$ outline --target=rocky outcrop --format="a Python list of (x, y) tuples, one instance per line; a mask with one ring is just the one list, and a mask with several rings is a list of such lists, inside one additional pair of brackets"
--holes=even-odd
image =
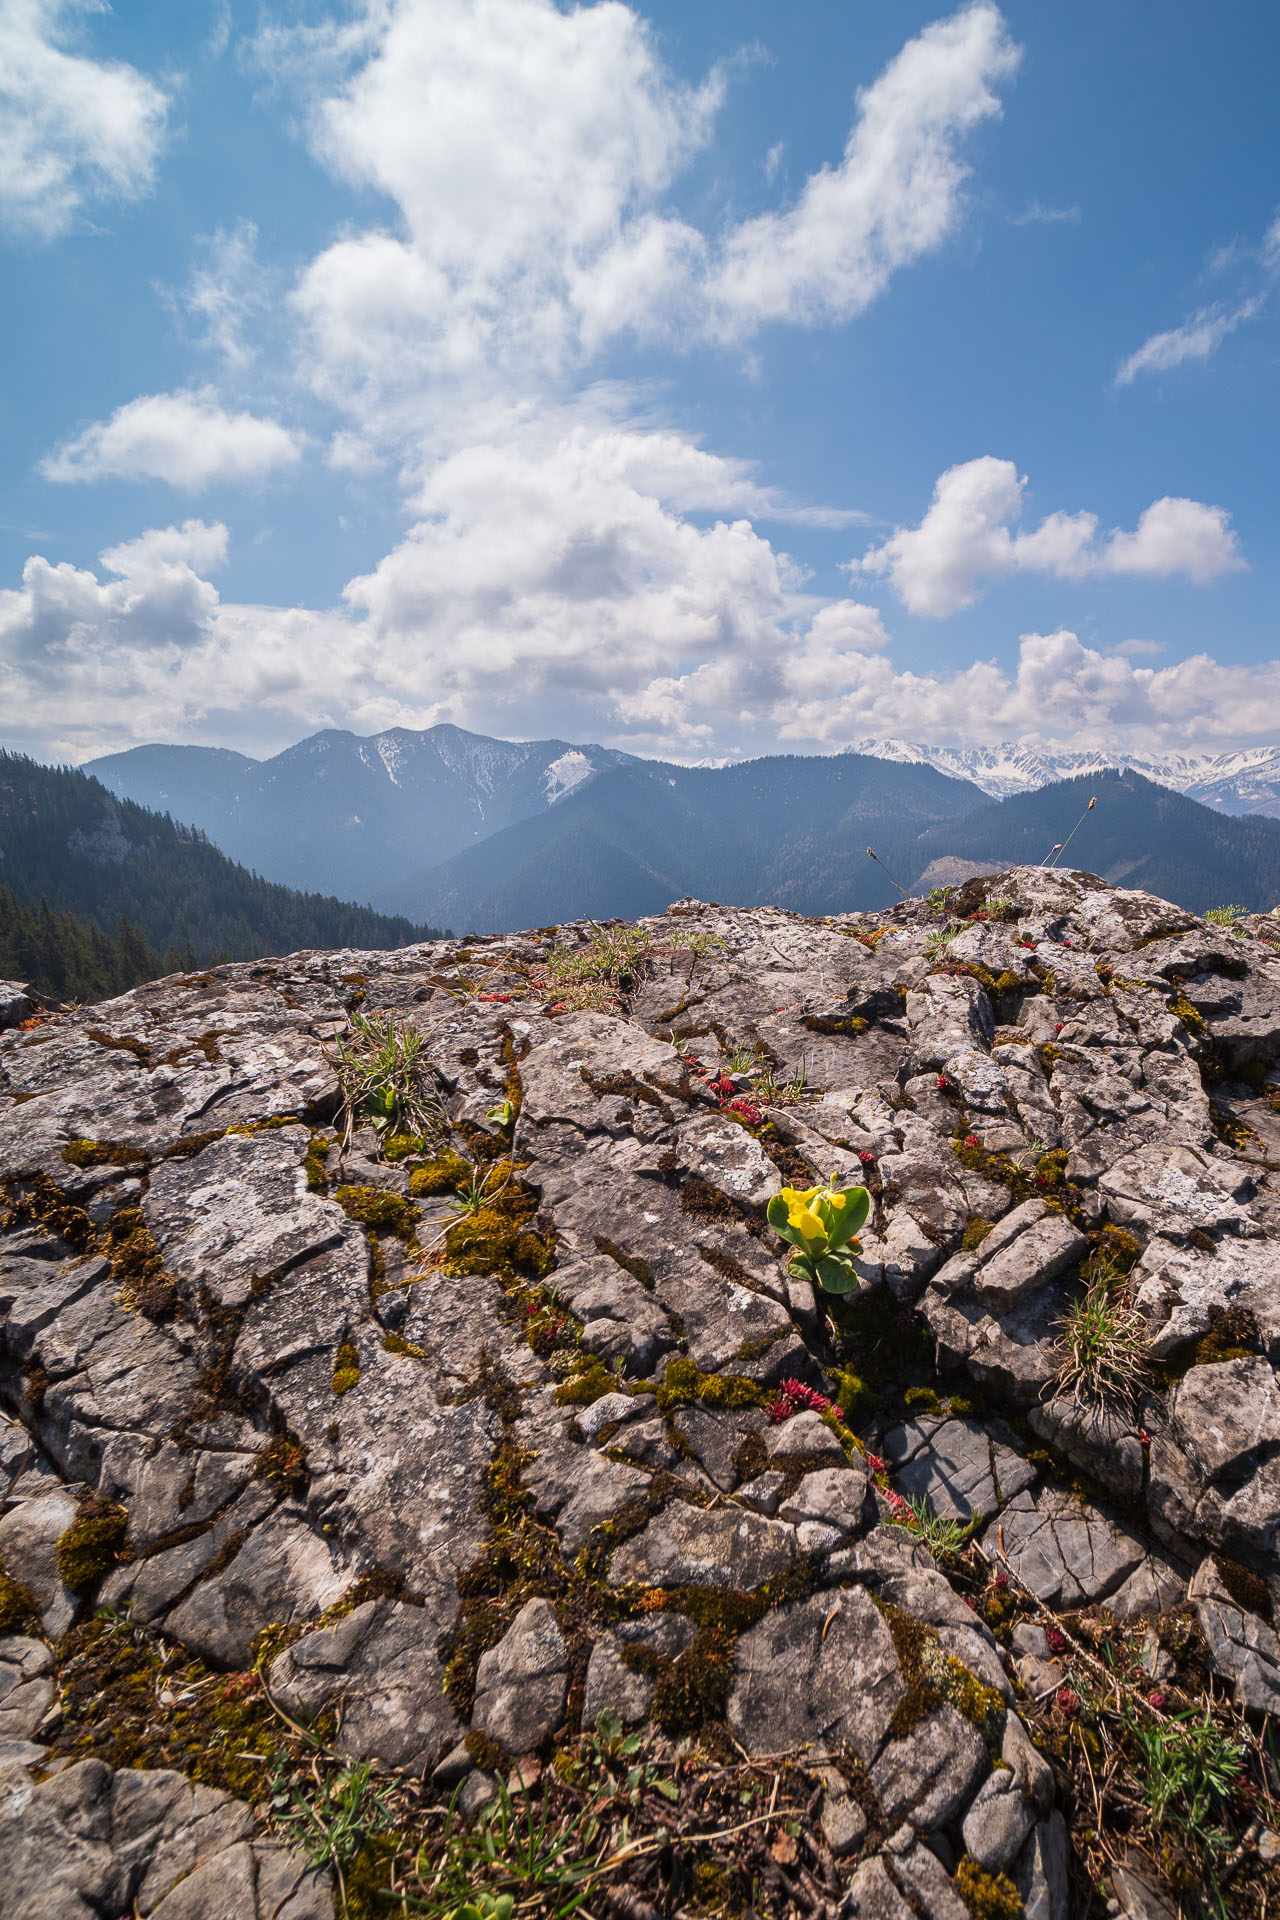
[[(57, 1694), (56, 1641), (96, 1602), (231, 1673), (259, 1664), (282, 1711), (305, 1722), (331, 1716), (338, 1752), (421, 1776), (482, 1777), (611, 1713), (664, 1736), (718, 1727), (751, 1756), (795, 1749), (857, 1773), (830, 1778), (818, 1827), (859, 1911), (953, 1911), (956, 1860), (1011, 1877), (1030, 1912), (1061, 1912), (1065, 1830), (1019, 1715), (1005, 1648), (935, 1568), (910, 1513), (967, 1526), (989, 1559), (1051, 1610), (1102, 1605), (1124, 1620), (1179, 1606), (1200, 1563), (1242, 1567), (1253, 1610), (1202, 1571), (1191, 1590), (1212, 1660), (1249, 1710), (1271, 1710), (1278, 1673), (1267, 1605), (1280, 1595), (1280, 1305), (1274, 1165), (1280, 1158), (1280, 930), (1251, 920), (1230, 931), (1089, 877), (1026, 869), (967, 886), (944, 916), (917, 901), (886, 915), (819, 920), (682, 903), (613, 943), (591, 925), (382, 954), (314, 954), (166, 980), (0, 1040), (0, 1383), (11, 1424), (0, 1440), (0, 1557), (14, 1636), (0, 1646), (0, 1727), (44, 1822), (94, 1826), (85, 1911), (137, 1896), (116, 1813), (75, 1811), (69, 1781), (99, 1809), (124, 1790), (90, 1760), (33, 1785)], [(826, 1312), (764, 1221), (770, 1194), (832, 1174), (872, 1190), (857, 1292)], [(1143, 1314), (1150, 1366), (1139, 1397), (1104, 1407), (1057, 1396), (1063, 1314), (1104, 1269)], [(419, 1118), (396, 1138), (342, 1125), (336, 1046), (361, 1008), (419, 1039)], [(237, 1826), (220, 1873), (246, 1888), (228, 1914), (271, 1912), (281, 1867)]]

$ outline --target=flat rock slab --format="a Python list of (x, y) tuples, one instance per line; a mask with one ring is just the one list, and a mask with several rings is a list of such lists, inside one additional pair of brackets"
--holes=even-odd
[(309, 1869), (303, 1857), (256, 1835), (251, 1811), (223, 1793), (190, 1783), (176, 1772), (113, 1770), (102, 1761), (86, 1759), (36, 1784), (22, 1765), (0, 1766), (0, 1920), (100, 1920), (100, 1916), (138, 1912), (162, 1920), (307, 1920), (334, 1920), (334, 1903), (327, 1877)]
[(1280, 1638), (1267, 1622), (1234, 1599), (1211, 1558), (1204, 1561), (1191, 1582), (1189, 1595), (1208, 1646), (1210, 1662), (1215, 1672), (1231, 1684), (1238, 1705), (1256, 1714), (1280, 1714)]
[(793, 1528), (739, 1508), (707, 1510), (675, 1500), (609, 1557), (608, 1579), (615, 1586), (630, 1582), (659, 1587), (700, 1585), (750, 1592), (791, 1567), (797, 1551)]
[(827, 1748), (845, 1741), (866, 1764), (883, 1744), (895, 1711), (906, 1692), (887, 1624), (865, 1591), (853, 1587), (772, 1611), (739, 1638), (727, 1718), (733, 1733), (750, 1753), (770, 1753), (811, 1744)]
[(516, 1755), (535, 1749), (556, 1729), (563, 1717), (569, 1682), (569, 1654), (553, 1608), (546, 1599), (536, 1598), (526, 1603), (501, 1641), (481, 1656), (476, 1673), (476, 1691), (472, 1722), (475, 1729)]
[(938, 1518), (966, 1521), (975, 1514), (988, 1516), (1036, 1481), (1036, 1469), (1012, 1448), (994, 1441), (985, 1429), (968, 1419), (910, 1421), (887, 1432), (880, 1446), (894, 1470), (894, 1485), (903, 1495), (923, 1497)]
[[(1100, 1601), (1123, 1617), (1144, 1612), (1157, 1612), (1181, 1598), (1186, 1585), (1161, 1555), (1153, 1554), (1129, 1528), (1066, 1490), (1045, 1488), (1021, 1493), (1004, 1509), (1000, 1522), (1005, 1554), (1014, 1573), (1046, 1604), (1063, 1611)], [(1166, 1583), (1169, 1599), (1160, 1599), (1161, 1589)]]

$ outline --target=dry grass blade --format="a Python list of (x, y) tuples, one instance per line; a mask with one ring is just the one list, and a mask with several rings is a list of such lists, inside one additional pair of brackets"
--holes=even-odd
[(1053, 1386), (1054, 1397), (1070, 1396), (1080, 1406), (1132, 1406), (1148, 1380), (1147, 1360), (1149, 1341), (1146, 1320), (1124, 1289), (1116, 1287), (1118, 1277), (1110, 1268), (1100, 1268), (1089, 1282), (1086, 1292), (1069, 1308), (1058, 1326), (1058, 1342), (1064, 1358)]

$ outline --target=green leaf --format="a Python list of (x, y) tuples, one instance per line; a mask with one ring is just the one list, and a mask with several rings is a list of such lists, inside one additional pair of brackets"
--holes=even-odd
[(871, 1197), (865, 1186), (845, 1189), (846, 1203), (842, 1210), (832, 1210), (832, 1224), (828, 1237), (830, 1251), (834, 1253), (859, 1231), (865, 1223), (870, 1211)]
[(834, 1294), (845, 1294), (856, 1290), (860, 1283), (857, 1271), (848, 1255), (835, 1254), (821, 1256), (816, 1264), (818, 1282), (824, 1291)]
[(656, 1791), (673, 1804), (678, 1803), (680, 1791), (677, 1782), (670, 1780), (658, 1780), (653, 1783)]
[(792, 1245), (803, 1250), (804, 1242), (798, 1230), (790, 1225), (787, 1205), (782, 1195), (778, 1193), (770, 1199), (766, 1211), (768, 1223), (780, 1237)]

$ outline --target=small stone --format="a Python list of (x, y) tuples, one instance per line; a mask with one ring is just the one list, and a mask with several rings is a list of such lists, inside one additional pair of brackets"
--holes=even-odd
[(1001, 1769), (993, 1772), (983, 1784), (964, 1818), (962, 1830), (966, 1848), (982, 1868), (991, 1873), (1003, 1871), (1020, 1851), (1034, 1823), (1034, 1815), (1012, 1771)]
[(526, 1603), (501, 1641), (482, 1656), (477, 1668), (472, 1727), (515, 1754), (532, 1751), (554, 1732), (563, 1717), (568, 1688), (568, 1650), (550, 1602), (537, 1597)]
[(819, 1414), (809, 1409), (803, 1409), (777, 1426), (765, 1431), (764, 1438), (771, 1464), (783, 1467), (791, 1460), (803, 1459), (807, 1467), (828, 1464), (838, 1467), (847, 1465), (843, 1446)]
[(779, 1517), (794, 1524), (814, 1521), (850, 1534), (862, 1526), (868, 1474), (864, 1464), (857, 1469), (847, 1467), (819, 1469), (805, 1474), (793, 1492), (779, 1507)]
[(776, 1515), (787, 1481), (787, 1475), (776, 1471), (765, 1471), (739, 1487), (735, 1497), (740, 1503), (768, 1516)]
[(828, 1792), (824, 1800), (821, 1813), (821, 1827), (824, 1839), (833, 1856), (838, 1859), (852, 1852), (861, 1844), (866, 1832), (866, 1817), (858, 1803), (846, 1794), (835, 1794)]

